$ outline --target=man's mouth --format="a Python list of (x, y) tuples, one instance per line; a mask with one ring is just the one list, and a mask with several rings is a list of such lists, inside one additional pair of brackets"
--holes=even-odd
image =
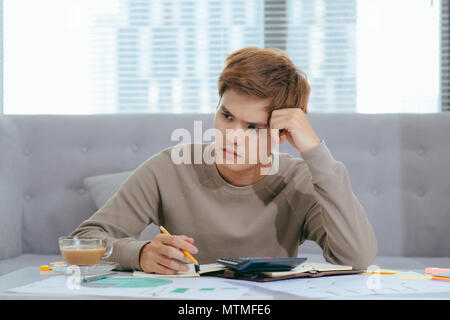
[(223, 149), (224, 154), (225, 154), (232, 157), (240, 157), (235, 151), (231, 151), (224, 148)]

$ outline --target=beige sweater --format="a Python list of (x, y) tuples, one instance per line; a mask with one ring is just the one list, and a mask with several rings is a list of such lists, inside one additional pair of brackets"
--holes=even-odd
[[(348, 172), (342, 163), (335, 160), (323, 139), (320, 144), (302, 154), (303, 160), (284, 153), (279, 153), (279, 169), (277, 174), (267, 175), (252, 185), (240, 187), (234, 186), (223, 179), (214, 163), (188, 164), (174, 164), (171, 160), (171, 150), (180, 146), (167, 148), (143, 162), (127, 179), (116, 193), (89, 219), (83, 222), (71, 235), (105, 236), (113, 238), (114, 250), (109, 260), (117, 262), (119, 270), (140, 270), (139, 257), (142, 247), (150, 241), (137, 241), (141, 233), (151, 222), (163, 226), (174, 235), (187, 235), (194, 238), (194, 244), (199, 250), (196, 259), (201, 263), (213, 263), (218, 257), (255, 257), (259, 256), (282, 257), (297, 257), (298, 246), (306, 240), (313, 240), (322, 248), (324, 257), (328, 262), (352, 266), (356, 268), (366, 268), (372, 263), (377, 251), (377, 242), (372, 228), (366, 216), (364, 209), (352, 191)], [(209, 150), (214, 156), (214, 143), (200, 145)]]

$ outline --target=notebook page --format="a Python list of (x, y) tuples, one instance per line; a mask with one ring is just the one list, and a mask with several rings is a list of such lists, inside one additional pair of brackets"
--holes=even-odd
[(289, 271), (269, 272), (263, 272), (263, 274), (270, 277), (274, 277), (290, 275), (306, 272), (318, 272), (331, 271), (348, 270), (352, 270), (352, 266), (333, 265), (335, 264), (326, 263), (308, 262), (306, 261)]
[(133, 274), (134, 277), (140, 277), (161, 278), (168, 277), (172, 278), (197, 277), (204, 273), (222, 270), (226, 269), (226, 267), (222, 265), (218, 264), (204, 264), (200, 265), (200, 270), (198, 274), (195, 270), (194, 264), (188, 264), (189, 270), (185, 272), (178, 272), (177, 274), (173, 275), (167, 275), (152, 273), (148, 273), (140, 271), (134, 271)]

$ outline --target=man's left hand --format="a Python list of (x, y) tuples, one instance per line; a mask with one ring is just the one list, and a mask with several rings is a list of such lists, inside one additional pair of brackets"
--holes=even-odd
[[(276, 130), (271, 130), (272, 141), (281, 144), (287, 139), (291, 145), (301, 153), (303, 153), (318, 145), (321, 141), (315, 132), (307, 119), (305, 114), (301, 108), (283, 108), (274, 110), (272, 112), (269, 125), (270, 125), (270, 129), (278, 129)], [(280, 134), (279, 130), (283, 130)]]

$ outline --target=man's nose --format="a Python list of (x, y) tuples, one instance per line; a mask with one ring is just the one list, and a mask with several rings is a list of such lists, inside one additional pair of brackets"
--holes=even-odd
[(225, 133), (227, 145), (241, 145), (245, 143), (245, 129), (244, 129), (238, 125), (234, 125), (232, 128), (228, 128)]

